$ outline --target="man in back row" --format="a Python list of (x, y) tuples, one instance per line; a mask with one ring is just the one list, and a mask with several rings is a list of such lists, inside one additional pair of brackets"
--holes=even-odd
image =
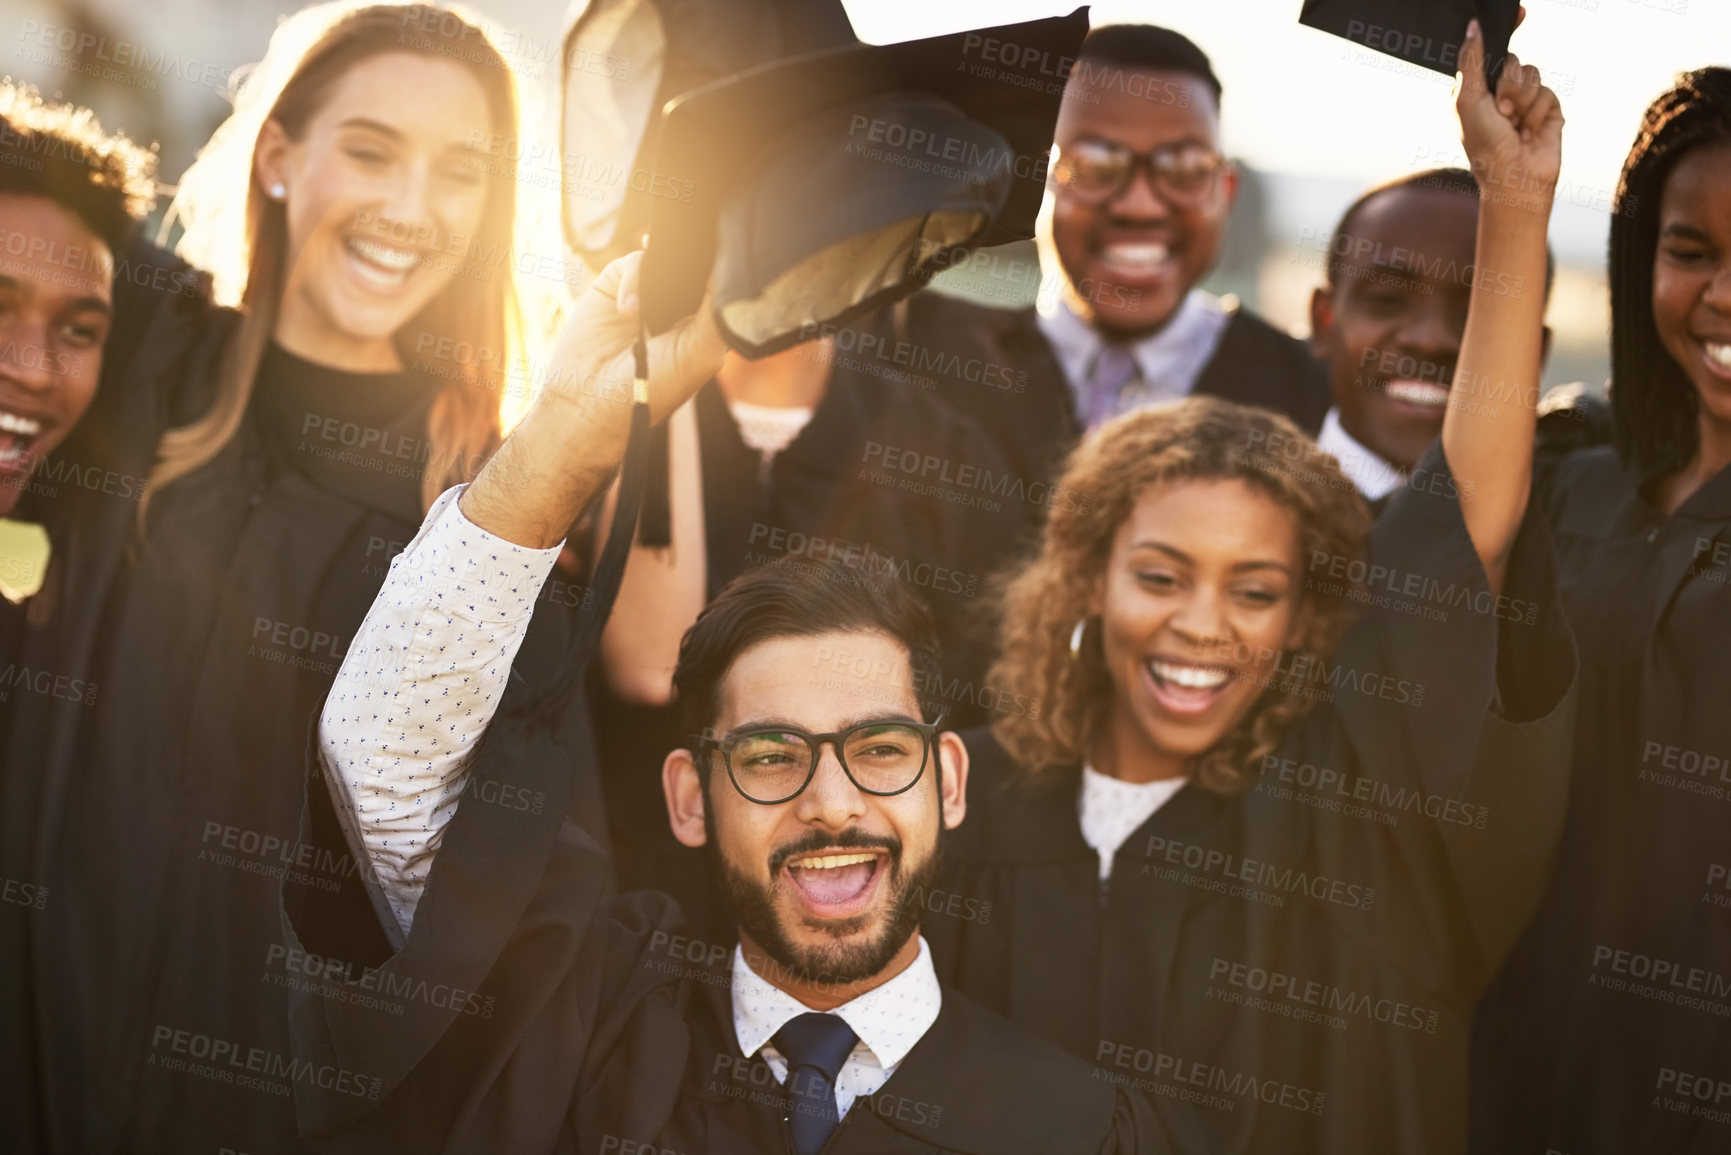
[(1281, 412), (1314, 436), (1330, 404), (1328, 383), (1304, 344), (1236, 305), (1198, 288), (1219, 254), (1224, 226), (1237, 192), (1237, 173), (1218, 148), (1222, 87), (1205, 53), (1180, 33), (1152, 25), (1107, 25), (1090, 32), (1069, 79), (1056, 128), (1050, 175), (1051, 212), (1040, 237), (1048, 281), (1056, 274), (1058, 292), (1042, 291), (1038, 306), (1020, 310), (986, 308), (932, 291), (913, 297), (900, 321), (899, 337), (925, 349), (963, 349), (977, 361), (1026, 371), (1025, 391), (1006, 390), (997, 379), (939, 381), (944, 399), (975, 419), (998, 441), (1013, 471), (1028, 484), (1050, 480), (1078, 435), (1121, 413), (1152, 403), (1204, 393)]

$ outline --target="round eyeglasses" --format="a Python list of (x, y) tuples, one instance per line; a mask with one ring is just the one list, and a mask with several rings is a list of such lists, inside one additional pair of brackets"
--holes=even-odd
[(749, 800), (766, 806), (791, 800), (805, 790), (815, 775), (822, 746), (831, 745), (846, 776), (864, 793), (889, 797), (909, 790), (917, 783), (931, 758), (932, 745), (944, 719), (942, 713), (931, 724), (899, 719), (870, 720), (838, 732), (812, 733), (796, 727), (779, 725), (748, 728), (721, 738), (697, 737), (699, 747), (720, 752), (736, 791)]
[(1218, 175), (1226, 166), (1225, 158), (1208, 146), (1191, 141), (1159, 147), (1143, 155), (1115, 142), (1086, 138), (1060, 149), (1050, 171), (1056, 185), (1086, 203), (1101, 203), (1115, 198), (1128, 188), (1136, 171), (1146, 165), (1154, 189), (1170, 203), (1191, 207), (1203, 201), (1213, 191)]

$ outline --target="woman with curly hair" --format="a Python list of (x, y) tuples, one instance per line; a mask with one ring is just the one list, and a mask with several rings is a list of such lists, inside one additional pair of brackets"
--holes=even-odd
[[(948, 837), (944, 874), (925, 897), (925, 931), (944, 978), (1094, 1063), (1098, 1077), (1180, 1104), (1211, 1152), (1451, 1152), (1466, 1148), (1467, 1030), (1475, 1001), (1538, 898), (1564, 808), (1574, 650), (1555, 603), (1547, 535), (1527, 508), (1540, 351), (1548, 192), (1486, 188), (1476, 261), (1536, 290), (1497, 295), (1486, 277), (1475, 287), (1455, 388), (1469, 387), (1474, 404), (1450, 406), (1441, 437), (1373, 528), (1351, 482), (1285, 419), (1204, 398), (1130, 414), (1106, 426), (1073, 454), (1060, 486), (1089, 500), (1051, 511), (1038, 554), (1007, 586), (1001, 659), (988, 681), (1012, 710), (990, 730), (969, 733), (968, 819)], [(1463, 84), (1458, 107), (1474, 171), (1556, 174), (1562, 119), (1553, 95), (1511, 58), (1494, 102), (1481, 85)], [(1470, 35), (1461, 70), (1475, 78), (1482, 53)]]
[(1538, 913), (1482, 1006), (1474, 1044), (1474, 1135), (1476, 1151), (1721, 1152), (1731, 1150), (1731, 850), (1731, 723), (1725, 672), (1731, 642), (1731, 69), (1710, 66), (1684, 75), (1647, 108), (1624, 168), (1611, 221), (1609, 269), (1614, 445), (1566, 457), (1549, 486), (1545, 513), (1557, 539), (1560, 600), (1580, 641), (1582, 677), (1569, 812), (1555, 873)]

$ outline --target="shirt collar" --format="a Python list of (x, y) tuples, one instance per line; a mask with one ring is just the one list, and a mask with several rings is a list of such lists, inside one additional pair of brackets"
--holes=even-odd
[[(1165, 327), (1130, 346), (1144, 381), (1155, 384), (1163, 393), (1173, 396), (1187, 396), (1214, 354), (1232, 311), (1228, 304), (1201, 289), (1191, 289)], [(1061, 295), (1041, 300), (1037, 320), (1073, 390), (1090, 380), (1092, 364), (1106, 340), (1075, 312), (1068, 299)]]
[[(941, 1004), (941, 990), (926, 942), (921, 935), (917, 959), (895, 977), (830, 1011), (842, 1018), (887, 1071), (897, 1066), (936, 1020)], [(742, 949), (736, 946), (732, 975), (732, 1006), (736, 1036), (742, 1055), (751, 1056), (762, 1050), (788, 1020), (812, 1010), (759, 975), (746, 961)]]
[(1341, 423), (1338, 408), (1332, 406), (1326, 415), (1317, 442), (1318, 448), (1336, 458), (1342, 470), (1367, 500), (1377, 501), (1398, 489), (1405, 481), (1407, 474), (1361, 444), (1346, 431)]

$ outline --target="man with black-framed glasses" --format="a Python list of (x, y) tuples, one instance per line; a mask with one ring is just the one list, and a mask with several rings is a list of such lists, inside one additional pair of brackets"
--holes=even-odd
[(1041, 288), (1034, 308), (989, 308), (930, 290), (909, 300), (898, 334), (918, 349), (959, 347), (986, 364), (1012, 364), (1025, 374), (1025, 387), (1010, 393), (958, 378), (941, 381), (941, 397), (992, 433), (1014, 469), (1030, 482), (1051, 480), (1076, 437), (1117, 415), (1145, 405), (1201, 394), (1272, 409), (1314, 435), (1331, 403), (1326, 379), (1305, 345), (1237, 304), (1199, 287), (1219, 257), (1228, 217), (1238, 195), (1239, 173), (1220, 151), (1221, 85), (1202, 49), (1181, 34), (1152, 24), (1113, 24), (1092, 30), (1067, 81), (1048, 173), (1049, 213), (1041, 219)]
[(342, 895), (286, 884), (287, 940), (278, 964), (303, 999), (295, 1011), (295, 1061), (332, 1074), (295, 1087), (304, 1132), (340, 1150), (562, 1151), (638, 1153), (1161, 1152), (1199, 1148), (1174, 1142), (1152, 1103), (939, 982), (919, 923), (931, 903), (942, 834), (965, 815), (968, 754), (924, 692), (941, 679), (932, 616), (903, 582), (840, 565), (788, 559), (752, 570), (724, 587), (684, 637), (673, 679), (686, 745), (667, 754), (662, 777), (670, 824), (681, 843), (705, 847), (738, 922), (738, 944), (696, 939), (672, 899), (649, 891), (610, 898), (606, 857), (565, 813), (560, 780), (569, 773), (551, 744), (489, 734), (495, 712), (511, 713), (510, 666), (557, 548), (518, 544), (565, 515), (544, 481), (560, 467), (522, 455), (528, 475), (500, 470), (442, 498), (395, 565), (340, 671), (318, 727), (322, 785), (309, 789), (308, 848), (331, 854), (344, 834), (393, 954), (369, 960), (344, 947)]

